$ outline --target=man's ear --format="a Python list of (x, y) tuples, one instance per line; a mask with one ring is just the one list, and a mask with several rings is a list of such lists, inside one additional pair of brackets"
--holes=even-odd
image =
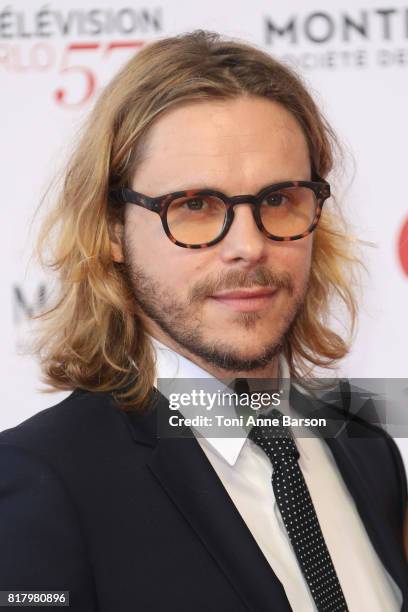
[(111, 256), (114, 261), (118, 263), (124, 262), (123, 245), (124, 224), (117, 222), (111, 226), (110, 233), (110, 242)]

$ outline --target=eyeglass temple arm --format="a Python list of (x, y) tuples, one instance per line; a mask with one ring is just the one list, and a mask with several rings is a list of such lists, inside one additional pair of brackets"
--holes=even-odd
[(152, 211), (157, 212), (161, 209), (159, 203), (160, 198), (156, 198), (147, 196), (143, 194), (136, 192), (128, 188), (122, 187), (116, 189), (110, 190), (109, 195), (110, 199), (115, 203), (131, 203), (148, 209)]

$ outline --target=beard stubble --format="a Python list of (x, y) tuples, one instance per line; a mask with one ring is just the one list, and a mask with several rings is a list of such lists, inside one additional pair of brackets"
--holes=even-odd
[[(307, 288), (307, 282), (296, 296), (292, 276), (288, 272), (276, 273), (262, 266), (251, 271), (233, 270), (214, 279), (207, 278), (192, 285), (184, 302), (176, 298), (167, 288), (163, 288), (158, 281), (150, 277), (132, 260), (129, 245), (124, 241), (124, 264), (126, 278), (131, 287), (135, 301), (144, 314), (156, 324), (174, 342), (205, 362), (226, 371), (249, 372), (267, 367), (283, 349), (284, 339), (294, 325), (303, 304)], [(261, 287), (273, 287), (287, 292), (291, 299), (290, 307), (283, 312), (280, 324), (281, 330), (277, 337), (265, 338), (265, 343), (256, 356), (246, 357), (239, 356), (235, 347), (218, 337), (212, 341), (205, 338), (200, 306), (208, 296), (220, 291), (231, 290), (239, 288), (249, 288), (254, 286)], [(239, 329), (247, 331), (255, 329), (259, 320), (265, 315), (255, 310), (254, 312), (236, 312), (231, 323)]]

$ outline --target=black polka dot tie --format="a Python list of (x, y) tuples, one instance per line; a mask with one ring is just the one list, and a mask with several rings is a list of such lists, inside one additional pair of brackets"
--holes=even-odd
[(340, 612), (349, 611), (331, 558), (324, 539), (309, 491), (298, 463), (299, 453), (289, 428), (283, 425), (281, 412), (273, 409), (262, 417), (269, 419), (279, 419), (279, 425), (275, 426), (267, 424), (253, 426), (248, 437), (266, 453), (273, 466), (272, 485), (278, 507), (293, 548), (316, 605), (319, 612)]

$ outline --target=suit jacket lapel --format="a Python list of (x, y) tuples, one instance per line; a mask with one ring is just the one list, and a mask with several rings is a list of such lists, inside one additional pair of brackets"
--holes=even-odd
[[(139, 443), (155, 445), (149, 465), (151, 472), (175, 504), (246, 606), (248, 610), (286, 612), (290, 612), (291, 609), (282, 585), (274, 573), (197, 441), (194, 437), (154, 439), (157, 416), (156, 411), (145, 418), (129, 413), (129, 418), (135, 426), (133, 435)], [(169, 411), (167, 400), (160, 394), (156, 410)]]

